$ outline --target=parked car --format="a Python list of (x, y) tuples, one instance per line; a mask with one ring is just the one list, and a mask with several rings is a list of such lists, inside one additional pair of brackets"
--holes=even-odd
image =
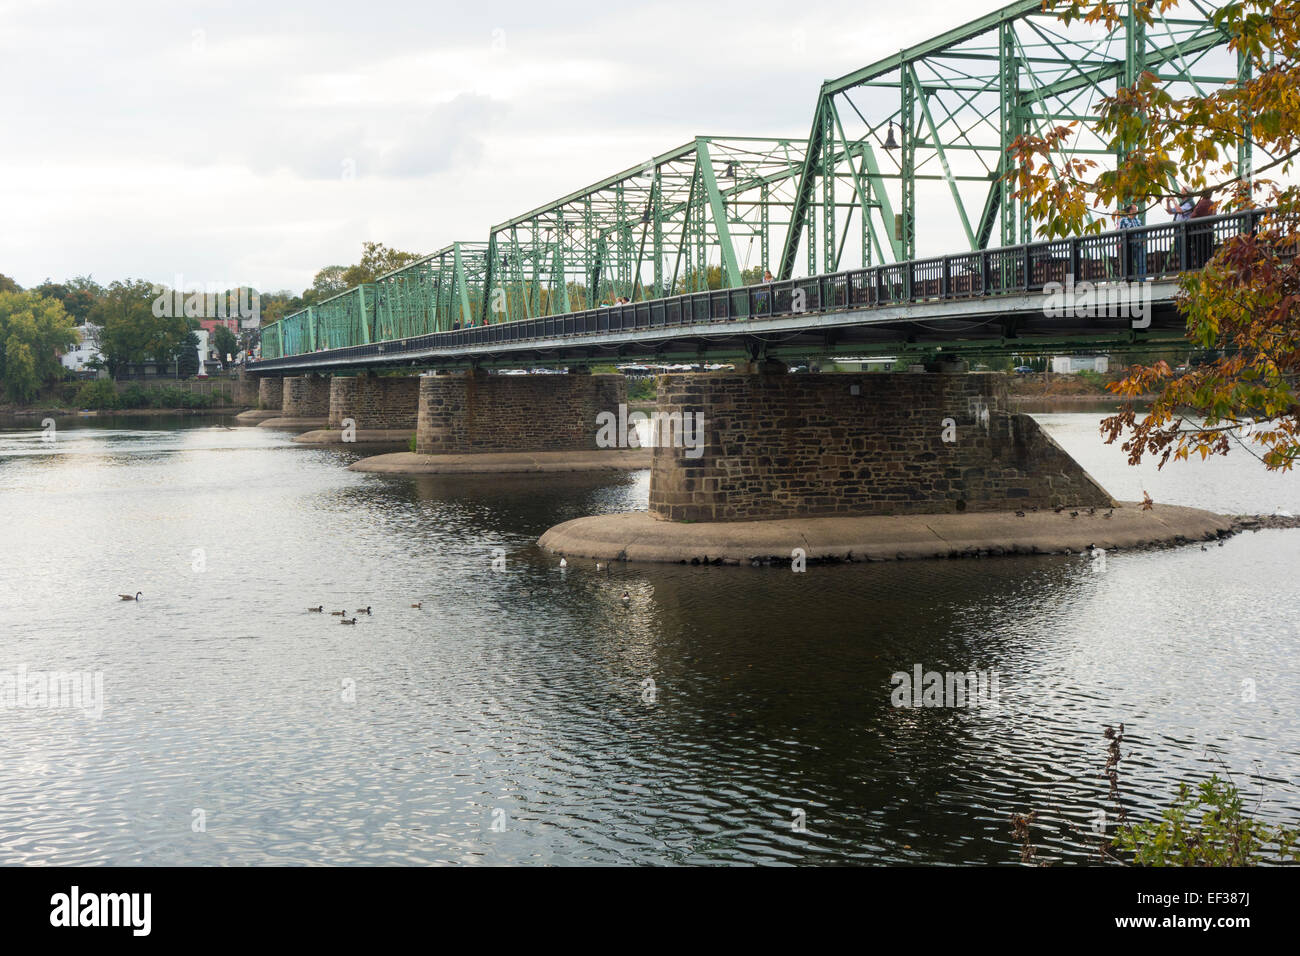
[(1029, 366), (1022, 365), (1015, 368), (1014, 371), (1020, 374), (1029, 374), (1035, 372), (1035, 369)]

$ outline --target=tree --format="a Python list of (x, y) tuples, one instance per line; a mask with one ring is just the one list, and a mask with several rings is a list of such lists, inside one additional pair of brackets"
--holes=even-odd
[(69, 349), (77, 340), (76, 332), (60, 301), (32, 292), (0, 291), (0, 376), (10, 400), (26, 402), (35, 397), (40, 387), (56, 380), (62, 371), (57, 356), (58, 352)]
[(0, 274), (0, 292), (17, 292), (22, 291), (20, 287), (15, 280), (4, 274)]
[(34, 290), (48, 297), (55, 298), (62, 302), (67, 313), (78, 325), (84, 324), (95, 303), (104, 293), (104, 288), (88, 276), (79, 276), (61, 283), (55, 283), (48, 279)]
[(304, 305), (311, 304), (345, 291), (349, 286), (345, 278), (348, 268), (340, 265), (331, 265), (323, 268), (316, 273), (311, 287), (303, 292)]
[(150, 361), (169, 362), (175, 359), (193, 325), (192, 321), (182, 316), (154, 316), (154, 303), (158, 296), (153, 285), (140, 279), (113, 282), (90, 312), (89, 319), (101, 327), (99, 346), (110, 372), (116, 375), (124, 364)]
[(225, 363), (227, 354), (233, 357), (239, 350), (238, 338), (225, 325), (217, 325), (212, 336), (212, 345), (221, 361)]
[[(1101, 231), (1101, 221), (1089, 221), (1089, 209), (1112, 209), (1131, 201), (1148, 208), (1173, 195), (1175, 182), (1222, 197), (1220, 211), (1274, 207), (1256, 232), (1227, 239), (1202, 271), (1182, 276), (1179, 304), (1187, 320), (1187, 338), (1195, 349), (1218, 349), (1218, 357), (1178, 373), (1164, 361), (1135, 366), (1111, 388), (1128, 401), (1119, 413), (1102, 422), (1108, 444), (1128, 434), (1122, 446), (1134, 465), (1146, 455), (1157, 456), (1161, 467), (1169, 461), (1227, 453), (1235, 441), (1271, 469), (1289, 470), (1300, 455), (1300, 408), (1295, 391), (1300, 370), (1300, 279), (1295, 258), (1300, 189), (1273, 178), (1291, 174), (1300, 146), (1300, 0), (1232, 0), (1212, 14), (1213, 22), (1230, 36), (1229, 49), (1250, 65), (1244, 80), (1178, 98), (1150, 71), (1099, 104), (1094, 126), (1121, 158), (1113, 169), (1101, 170), (1096, 161), (1062, 156), (1077, 122), (1018, 139), (1013, 145), (1014, 169), (1009, 174), (1047, 238)], [(1129, 4), (1086, 0), (1048, 0), (1066, 22), (1078, 18), (1113, 30), (1123, 22)], [(1177, 5), (1176, 0), (1133, 3), (1133, 15), (1148, 24)], [(1248, 142), (1263, 160), (1252, 169), (1238, 169), (1238, 149)], [(1150, 392), (1156, 399), (1144, 415), (1135, 410), (1133, 399)]]
[(181, 378), (191, 378), (199, 372), (199, 360), (198, 351), (200, 347), (200, 341), (195, 331), (189, 331), (181, 342), (177, 353), (175, 357), (177, 362), (177, 375)]
[(420, 254), (400, 251), (390, 248), (381, 243), (366, 241), (363, 245), (363, 254), (360, 262), (356, 265), (348, 268), (344, 273), (345, 289), (364, 283), (372, 282), (380, 276), (405, 266), (421, 258)]

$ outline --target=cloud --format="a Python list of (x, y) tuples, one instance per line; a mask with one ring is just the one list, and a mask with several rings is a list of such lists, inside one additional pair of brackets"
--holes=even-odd
[(379, 151), (376, 166), (380, 175), (404, 178), (435, 174), (480, 161), (484, 151), (484, 138), (496, 119), (508, 112), (504, 105), (482, 95), (466, 93), (427, 112), (419, 119), (399, 131), (399, 138), (391, 145)]
[(325, 263), (356, 261), (363, 238), (428, 253), (454, 240), (484, 240), (491, 226), (703, 134), (806, 137), (820, 83), (994, 9), (1002, 0), (919, 0), (895, 11), (844, 0), (806, 0), (795, 9), (780, 0), (752, 0), (742, 14), (690, 0), (652, 0), (634, 7), (563, 0), (544, 5), (505, 0), (491, 7), (372, 1), (360, 14), (353, 0), (325, 0), (304, 9), (243, 0), (218, 5), (190, 0), (139, 0), (128, 17), (111, 5), (83, 5), (72, 17), (62, 5), (0, 0), (0, 106), (7, 132), (0, 183), (0, 270), (26, 285), (87, 272), (106, 281), (130, 275), (167, 283), (179, 272), (197, 281), (224, 278), (302, 289)]

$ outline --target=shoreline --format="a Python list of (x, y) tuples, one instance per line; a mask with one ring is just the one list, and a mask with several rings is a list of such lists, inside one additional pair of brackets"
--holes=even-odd
[(248, 408), (242, 405), (201, 408), (157, 408), (121, 409), (33, 409), (9, 410), (0, 408), (0, 417), (31, 418), (47, 417), (82, 418), (121, 416), (216, 415), (237, 415)]

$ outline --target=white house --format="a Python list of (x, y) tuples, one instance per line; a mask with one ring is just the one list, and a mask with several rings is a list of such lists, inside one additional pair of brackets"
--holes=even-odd
[(61, 363), (65, 368), (75, 372), (84, 371), (87, 364), (93, 360), (103, 358), (96, 344), (100, 327), (87, 323), (88, 324), (76, 327), (78, 342), (74, 348), (60, 356)]
[(1100, 373), (1107, 373), (1109, 364), (1109, 357), (1104, 355), (1070, 355), (1066, 356), (1052, 356), (1052, 373), (1072, 374), (1084, 371), (1092, 371)]

